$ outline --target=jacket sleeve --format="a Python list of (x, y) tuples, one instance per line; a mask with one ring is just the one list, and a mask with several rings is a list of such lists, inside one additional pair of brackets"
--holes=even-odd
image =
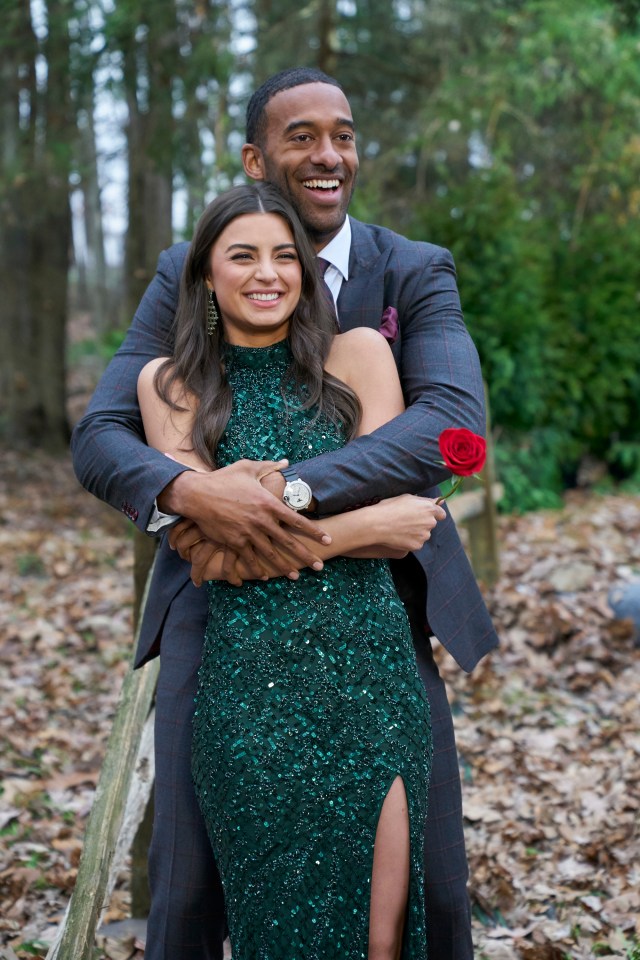
[(449, 427), (465, 427), (483, 436), (486, 429), (484, 393), (478, 354), (464, 323), (457, 287), (453, 258), (447, 250), (431, 245), (404, 241), (404, 247), (395, 246), (386, 269), (397, 278), (397, 286), (386, 285), (398, 303), (386, 302), (382, 307), (395, 306), (399, 311), (400, 339), (399, 370), (407, 407), (405, 412), (371, 434), (354, 440), (340, 450), (294, 465), (302, 478), (310, 484), (321, 514), (333, 514), (366, 501), (406, 493), (423, 493), (451, 474), (442, 464), (437, 441), (441, 431)]
[(154, 507), (154, 500), (161, 490), (185, 468), (146, 445), (137, 397), (137, 381), (140, 370), (150, 359), (172, 353), (172, 328), (177, 304), (180, 276), (187, 245), (179, 244), (160, 254), (156, 275), (145, 292), (123, 342), (104, 373), (84, 415), (73, 431), (71, 442), (74, 469), (81, 484), (91, 493), (127, 515), (141, 530), (145, 531)]

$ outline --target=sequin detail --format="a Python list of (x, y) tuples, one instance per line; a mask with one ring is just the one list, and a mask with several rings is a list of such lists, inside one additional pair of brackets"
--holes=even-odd
[[(408, 623), (385, 561), (335, 558), (320, 573), (304, 570), (296, 583), (285, 578), (245, 584), (241, 590), (219, 582), (208, 583), (209, 612), (194, 720), (193, 773), (196, 790), (222, 877), (234, 960), (367, 960), (370, 889), (375, 834), (381, 806), (395, 777), (402, 776), (408, 798), (410, 827), (410, 889), (402, 957), (407, 960), (426, 958), (423, 877), (423, 834), (432, 750), (428, 701), (418, 674)], [(241, 458), (301, 460), (344, 445), (337, 427), (301, 408), (290, 385), (282, 387), (291, 357), (286, 342), (265, 349), (229, 348), (226, 366), (234, 397), (233, 411), (218, 454), (221, 465)]]

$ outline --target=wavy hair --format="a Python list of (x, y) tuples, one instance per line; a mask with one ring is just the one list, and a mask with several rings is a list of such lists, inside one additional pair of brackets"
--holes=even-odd
[(272, 185), (260, 182), (234, 187), (219, 196), (208, 205), (198, 222), (183, 268), (174, 329), (175, 335), (173, 356), (160, 366), (155, 377), (155, 388), (162, 400), (173, 410), (186, 410), (174, 398), (180, 386), (197, 400), (192, 432), (192, 448), (204, 462), (215, 469), (217, 448), (230, 416), (232, 407), (232, 391), (225, 372), (223, 325), (218, 323), (212, 335), (207, 334), (208, 291), (205, 282), (209, 272), (211, 249), (224, 229), (236, 218), (245, 214), (268, 213), (279, 215), (290, 228), (302, 270), (301, 297), (290, 319), (288, 337), (293, 359), (280, 390), (286, 400), (285, 384), (293, 382), (300, 408), (315, 408), (316, 413), (343, 427), (348, 439), (355, 434), (361, 415), (360, 403), (354, 391), (344, 383), (326, 372), (324, 367), (336, 329), (335, 320), (319, 287), (315, 252), (294, 209)]

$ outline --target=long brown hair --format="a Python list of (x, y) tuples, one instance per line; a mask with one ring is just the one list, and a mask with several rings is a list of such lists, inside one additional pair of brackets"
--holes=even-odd
[(175, 341), (173, 357), (160, 366), (155, 377), (156, 392), (171, 409), (184, 409), (172, 399), (178, 382), (197, 400), (192, 430), (193, 449), (204, 462), (215, 468), (217, 447), (231, 414), (232, 392), (226, 377), (224, 362), (224, 342), (222, 324), (218, 324), (211, 335), (207, 333), (207, 309), (208, 291), (205, 283), (209, 270), (211, 248), (228, 224), (239, 216), (256, 213), (272, 213), (281, 217), (290, 228), (302, 269), (301, 297), (290, 320), (289, 337), (292, 359), (286, 380), (293, 381), (300, 406), (304, 408), (316, 407), (316, 413), (344, 427), (346, 438), (354, 436), (361, 414), (360, 402), (352, 389), (325, 371), (324, 366), (336, 329), (336, 324), (318, 284), (315, 252), (294, 209), (273, 186), (263, 181), (235, 187), (219, 196), (208, 205), (198, 222), (184, 265), (175, 322)]

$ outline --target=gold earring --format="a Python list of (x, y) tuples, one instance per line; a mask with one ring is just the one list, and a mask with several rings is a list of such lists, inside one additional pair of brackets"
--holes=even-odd
[(218, 323), (219, 316), (214, 298), (214, 291), (210, 290), (208, 295), (207, 316), (207, 335), (213, 335)]

